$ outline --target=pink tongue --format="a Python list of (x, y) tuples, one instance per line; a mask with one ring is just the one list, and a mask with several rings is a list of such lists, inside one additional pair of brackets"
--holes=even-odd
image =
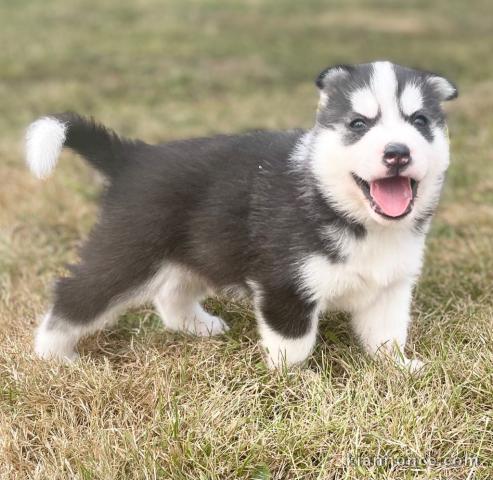
[(391, 217), (397, 217), (405, 213), (412, 199), (412, 191), (409, 177), (396, 176), (377, 180), (370, 182), (370, 193), (372, 198), (384, 214)]

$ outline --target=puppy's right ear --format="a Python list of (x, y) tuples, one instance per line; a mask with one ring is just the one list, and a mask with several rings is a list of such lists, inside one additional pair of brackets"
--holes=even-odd
[(320, 73), (315, 82), (317, 86), (320, 90), (325, 90), (331, 83), (337, 79), (350, 74), (354, 67), (350, 65), (336, 65), (327, 68)]

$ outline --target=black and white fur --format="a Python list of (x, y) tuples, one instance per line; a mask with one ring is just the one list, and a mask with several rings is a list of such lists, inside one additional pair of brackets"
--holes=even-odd
[[(387, 352), (413, 368), (419, 364), (402, 356), (409, 324), (412, 289), (420, 272), (427, 229), (436, 206), (449, 160), (448, 138), (441, 102), (456, 97), (456, 87), (443, 77), (385, 62), (327, 68), (317, 80), (320, 96), (315, 126), (310, 131), (260, 132), (176, 141), (158, 145), (124, 139), (102, 126), (72, 113), (51, 115), (35, 121), (26, 132), (27, 161), (33, 173), (42, 178), (50, 174), (64, 145), (80, 154), (109, 180), (103, 195), (99, 220), (81, 251), (80, 263), (70, 267), (70, 275), (56, 282), (53, 303), (36, 333), (35, 350), (42, 358), (75, 359), (77, 340), (110, 324), (128, 307), (152, 300), (166, 328), (201, 335), (221, 334), (228, 329), (223, 320), (204, 311), (200, 302), (212, 292), (235, 286), (251, 292), (261, 340), (270, 367), (300, 363), (310, 355), (315, 343), (319, 315), (330, 308), (350, 312), (355, 333), (368, 353)], [(363, 186), (372, 180), (399, 174), (408, 175), (417, 187), (409, 212), (392, 220), (376, 211)], [(392, 170), (381, 159), (386, 145), (397, 142), (408, 146), (411, 160), (404, 173)]]

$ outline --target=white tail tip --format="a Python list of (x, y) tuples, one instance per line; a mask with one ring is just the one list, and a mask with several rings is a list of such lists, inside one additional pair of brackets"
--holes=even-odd
[(51, 117), (44, 117), (37, 120), (30, 125), (26, 132), (25, 143), (26, 161), (32, 173), (39, 178), (45, 178), (50, 175), (56, 165), (59, 156), (64, 144), (66, 137), (66, 125), (55, 118)]

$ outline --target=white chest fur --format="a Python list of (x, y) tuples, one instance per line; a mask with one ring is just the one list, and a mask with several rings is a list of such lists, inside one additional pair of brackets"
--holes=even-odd
[(334, 263), (327, 257), (321, 254), (313, 254), (300, 261), (300, 287), (314, 300), (319, 304), (321, 310), (334, 309), (352, 312), (369, 305), (383, 289), (401, 280), (415, 281), (420, 272), (424, 245), (424, 236), (414, 234), (408, 230), (394, 229), (380, 229), (376, 231), (369, 231), (364, 239), (338, 238), (339, 247), (345, 255), (345, 262)]

